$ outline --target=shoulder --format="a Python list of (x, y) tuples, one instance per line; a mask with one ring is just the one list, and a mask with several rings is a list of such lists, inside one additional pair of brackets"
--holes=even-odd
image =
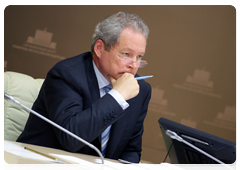
[(79, 77), (81, 77), (82, 81), (84, 79), (85, 81), (86, 77), (86, 67), (90, 67), (88, 66), (90, 65), (92, 60), (92, 56), (90, 52), (88, 52), (86, 53), (80, 54), (80, 55), (69, 58), (61, 61), (54, 65), (50, 70), (47, 75), (46, 80), (48, 80), (48, 82), (54, 80), (54, 81), (60, 79), (65, 81), (66, 82), (71, 82), (71, 84), (75, 82), (77, 84), (79, 83), (80, 79)]
[(92, 60), (92, 56), (90, 52), (87, 52), (70, 58), (68, 58), (59, 62), (52, 67), (48, 74), (55, 73), (68, 72), (72, 72), (73, 74), (78, 73), (80, 72), (78, 71), (83, 71), (85, 67), (86, 63), (91, 63)]
[(63, 67), (73, 67), (80, 64), (85, 62), (87, 60), (92, 58), (92, 56), (90, 52), (85, 52), (87, 53), (80, 54), (76, 56), (68, 58), (57, 63), (53, 68), (56, 67), (60, 66)]

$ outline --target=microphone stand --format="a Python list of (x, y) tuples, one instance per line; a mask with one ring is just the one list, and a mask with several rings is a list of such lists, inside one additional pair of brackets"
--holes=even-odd
[(167, 129), (165, 133), (171, 138), (176, 140), (180, 142), (182, 142), (198, 151), (206, 156), (207, 156), (215, 161), (219, 163), (223, 166), (224, 166), (229, 169), (232, 170), (233, 170), (235, 169), (231, 167), (227, 164), (226, 164), (218, 159), (214, 157), (206, 152), (195, 146), (183, 139), (178, 135), (174, 132), (168, 129)]
[(22, 104), (13, 97), (12, 96), (5, 93), (4, 94), (4, 99), (8, 100), (7, 101), (11, 102), (20, 106), (26, 110), (32, 113), (38, 117), (49, 123), (55, 127), (61, 130), (78, 140), (85, 144), (96, 151), (100, 157), (103, 165), (104, 163), (104, 159), (100, 151), (93, 145), (81, 138), (64, 128), (62, 127), (50, 120), (38, 113)]

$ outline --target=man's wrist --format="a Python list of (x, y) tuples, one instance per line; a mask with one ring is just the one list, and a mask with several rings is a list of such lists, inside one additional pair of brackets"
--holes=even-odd
[(129, 105), (120, 93), (114, 89), (113, 89), (108, 92), (111, 96), (115, 97), (114, 98), (119, 104), (122, 108), (124, 110), (129, 107)]

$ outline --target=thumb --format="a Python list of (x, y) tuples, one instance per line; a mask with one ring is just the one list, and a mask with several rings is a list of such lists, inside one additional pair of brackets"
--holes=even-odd
[(111, 84), (113, 88), (113, 85), (116, 81), (113, 77), (109, 76), (108, 76)]

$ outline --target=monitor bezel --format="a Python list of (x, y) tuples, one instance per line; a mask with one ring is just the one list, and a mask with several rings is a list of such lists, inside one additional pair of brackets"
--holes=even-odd
[[(158, 121), (163, 137), (166, 147), (169, 152), (169, 156), (171, 163), (176, 164), (187, 164), (192, 163), (196, 164), (202, 162), (209, 164), (213, 164), (218, 163), (183, 143), (172, 139), (164, 133), (168, 129), (176, 133), (185, 140), (190, 143), (211, 155), (222, 161), (226, 163), (234, 163), (236, 160), (236, 143), (219, 137), (187, 126), (167, 119), (162, 117)], [(197, 154), (201, 154), (199, 162), (197, 161), (195, 162), (190, 159), (192, 155), (195, 159)], [(195, 140), (190, 139), (182, 136), (182, 135), (186, 135), (194, 138)], [(230, 155), (227, 157), (231, 160), (226, 160), (226, 152)], [(170, 151), (169, 150), (172, 144), (172, 147)], [(200, 142), (196, 141), (200, 139)], [(208, 143), (208, 145), (205, 144)]]

